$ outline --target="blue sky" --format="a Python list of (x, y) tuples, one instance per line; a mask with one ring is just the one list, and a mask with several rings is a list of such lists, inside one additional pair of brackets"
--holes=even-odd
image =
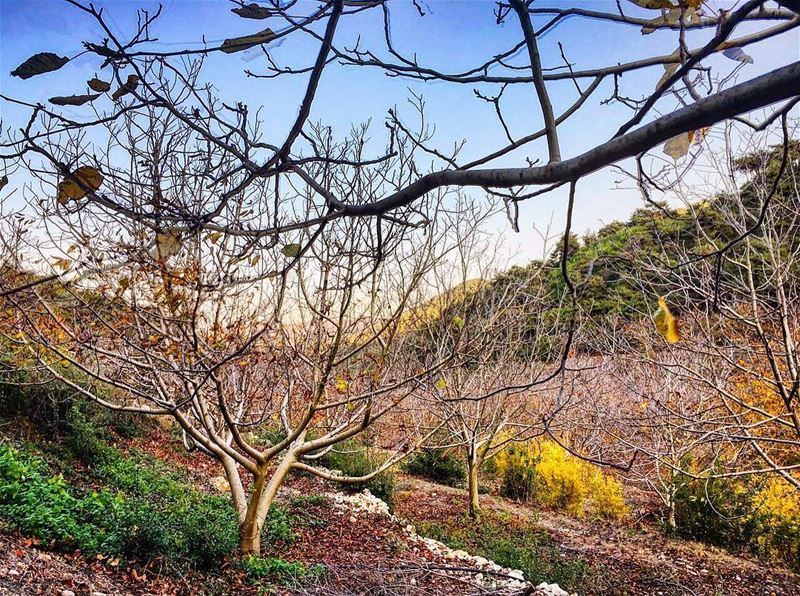
[[(338, 66), (326, 69), (311, 117), (332, 125), (342, 136), (352, 123), (372, 119), (376, 138), (384, 135), (383, 122), (387, 109), (397, 105), (402, 115), (411, 116), (405, 100), (410, 90), (425, 97), (429, 121), (436, 124), (438, 147), (446, 148), (465, 137), (469, 140), (462, 157), (477, 156), (506, 144), (505, 137), (489, 105), (474, 98), (472, 85), (456, 86), (388, 78), (377, 70)], [(0, 0), (0, 85), (5, 95), (43, 102), (50, 96), (85, 93), (85, 81), (100, 72), (96, 58), (84, 55), (56, 72), (24, 81), (9, 76), (9, 72), (30, 55), (44, 50), (75, 57), (84, 40), (97, 41), (103, 37), (93, 19), (60, 0)], [(421, 63), (450, 71), (474, 66), (495, 53), (506, 50), (520, 39), (515, 18), (497, 27), (491, 0), (428, 0), (426, 17), (420, 19), (410, 1), (398, 0), (390, 4), (393, 42), (402, 53), (416, 52)], [(616, 26), (574, 18), (555, 29), (540, 42), (544, 67), (561, 64), (558, 41), (577, 68), (591, 68), (673, 51), (677, 46), (677, 33), (666, 32), (643, 36), (636, 27)], [(294, 119), (305, 80), (301, 77), (267, 81), (248, 79), (241, 74), (244, 67), (257, 71), (263, 60), (256, 51), (214, 56), (206, 62), (205, 72), (224, 99), (248, 102), (252, 110), (263, 105), (267, 130), (278, 136)], [(241, 19), (229, 11), (233, 5), (223, 0), (166, 0), (163, 15), (153, 32), (161, 41), (151, 46), (162, 50), (200, 46), (201, 35), (211, 42), (256, 32), (271, 22)], [(579, 186), (574, 230), (595, 229), (602, 223), (623, 218), (642, 203), (635, 190), (613, 190), (619, 174), (607, 170), (584, 179)], [(608, 138), (631, 113), (620, 106), (599, 106), (612, 90), (610, 78), (576, 116), (559, 129), (563, 157), (575, 156)], [(521, 233), (511, 241), (520, 244), (519, 261), (538, 255), (539, 245), (531, 226), (562, 225), (564, 212), (564, 193), (557, 193), (525, 204), (521, 208)], [(756, 63), (746, 66), (741, 77), (751, 77), (800, 58), (800, 40), (797, 29), (777, 39), (746, 48)], [(510, 92), (504, 106), (513, 135), (522, 136), (540, 128), (541, 116), (532, 86), (519, 86)], [(376, 9), (344, 20), (335, 40), (338, 46), (349, 45), (361, 34), (363, 46), (379, 48), (382, 35), (381, 11)], [(124, 37), (135, 25), (135, 9), (145, 7), (154, 10), (158, 3), (145, 0), (96, 1), (95, 5), (104, 7), (110, 24)], [(270, 49), (276, 62), (297, 67), (313, 63), (317, 44), (294, 39)], [(627, 94), (640, 97), (653, 88), (663, 71), (659, 66), (624, 76)], [(556, 114), (577, 97), (572, 81), (549, 85)], [(525, 157), (546, 161), (546, 147), (543, 141), (500, 161), (495, 165), (523, 165)], [(28, 113), (0, 103), (4, 127), (18, 126)], [(719, 55), (708, 62), (720, 75), (729, 72), (737, 64)], [(615, 3), (597, 0), (577, 3), (593, 10), (615, 10)], [(690, 35), (688, 44), (693, 47), (708, 40), (712, 31)], [(623, 2), (630, 14), (654, 15)], [(301, 2), (298, 14), (313, 9), (318, 3)], [(66, 113), (81, 116), (86, 108), (65, 108)], [(709, 2), (712, 7), (731, 7), (729, 2)], [(496, 87), (483, 85), (480, 90), (494, 95)], [(536, 2), (537, 7), (569, 4)]]

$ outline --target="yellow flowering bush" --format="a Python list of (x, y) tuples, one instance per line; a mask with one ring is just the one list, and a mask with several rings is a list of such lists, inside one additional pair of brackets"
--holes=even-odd
[(591, 511), (596, 515), (600, 517), (615, 519), (621, 519), (628, 515), (629, 510), (624, 501), (621, 482), (612, 476), (603, 473), (595, 467), (587, 464), (586, 465), (594, 468), (590, 479), (589, 492), (591, 503)]
[(538, 450), (534, 441), (512, 442), (496, 454), (493, 459), (495, 474), (503, 480), (502, 493), (507, 497), (524, 500), (528, 500), (532, 496), (535, 467), (538, 460)]
[(769, 478), (764, 487), (753, 497), (754, 512), (751, 517), (756, 529), (753, 533), (754, 546), (759, 555), (769, 560), (778, 560), (796, 569), (800, 563), (800, 491), (780, 477)]
[(551, 439), (521, 443), (512, 443), (496, 456), (496, 471), (503, 481), (503, 492), (506, 496), (533, 501), (542, 506), (563, 511), (573, 515), (581, 516), (589, 514), (609, 518), (621, 518), (627, 515), (628, 509), (624, 502), (621, 483), (613, 477), (603, 473), (599, 468), (572, 455)]
[(570, 455), (554, 441), (543, 441), (539, 443), (540, 456), (535, 468), (535, 492), (534, 497), (536, 502), (546, 507), (565, 511), (574, 515), (585, 515), (586, 498), (589, 487), (585, 481), (588, 464)]

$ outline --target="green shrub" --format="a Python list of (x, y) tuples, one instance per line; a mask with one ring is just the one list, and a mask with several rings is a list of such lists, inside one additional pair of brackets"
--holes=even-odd
[(466, 472), (463, 460), (451, 450), (441, 449), (424, 449), (410, 457), (405, 464), (404, 468), (407, 473), (427, 478), (435, 482), (449, 486), (461, 486), (466, 478)]
[(742, 523), (748, 515), (748, 498), (743, 484), (723, 477), (705, 481), (697, 480), (685, 483), (678, 490), (675, 496), (676, 526), (675, 530), (678, 535), (712, 544), (737, 548), (747, 543), (752, 530)]
[(0, 444), (0, 515), (18, 529), (58, 548), (70, 550), (78, 549), (86, 555), (102, 554), (147, 560), (157, 557), (166, 557), (181, 564), (206, 568), (214, 565), (236, 548), (238, 541), (237, 517), (227, 498), (205, 495), (171, 477), (147, 460), (122, 457), (117, 450), (106, 446), (98, 472), (105, 485), (101, 491), (83, 491), (67, 483), (63, 477), (52, 475), (43, 460), (5, 444)]
[(100, 464), (108, 455), (110, 450), (101, 431), (87, 413), (86, 405), (81, 402), (73, 402), (66, 418), (66, 438), (64, 444), (76, 457), (88, 464), (93, 465)]
[(765, 479), (725, 477), (703, 480), (694, 480), (685, 484), (677, 491), (675, 499), (676, 513), (675, 534), (732, 549), (741, 549), (751, 551), (764, 561), (777, 562), (795, 570), (800, 570), (800, 493), (783, 479), (776, 477)]
[(506, 497), (526, 501), (530, 500), (534, 493), (534, 485), (536, 474), (536, 465), (539, 460), (538, 452), (532, 442), (517, 443), (513, 441), (492, 459), (496, 473), (502, 478), (501, 494)]
[(325, 572), (325, 567), (321, 565), (316, 565), (308, 567), (299, 562), (291, 562), (278, 558), (266, 558), (250, 555), (241, 561), (242, 568), (252, 583), (261, 584), (261, 580), (267, 580), (278, 583), (284, 587), (297, 588), (303, 584), (320, 576)]
[(0, 516), (25, 533), (35, 536), (44, 542), (70, 549), (80, 549), (84, 554), (93, 555), (102, 552), (115, 555), (121, 552), (124, 536), (119, 530), (124, 513), (124, 504), (121, 498), (106, 491), (89, 493), (80, 499), (73, 495), (67, 482), (60, 476), (51, 476), (43, 460), (24, 453), (8, 445), (0, 443)]
[[(323, 457), (320, 462), (325, 467), (336, 470), (347, 476), (362, 476), (370, 473), (382, 464), (386, 460), (378, 455), (373, 448), (363, 446), (351, 441), (347, 441), (337, 446)], [(394, 506), (394, 493), (396, 485), (396, 476), (392, 470), (388, 469), (363, 482), (355, 483), (342, 483), (341, 488), (346, 491), (357, 492), (367, 489), (374, 495), (386, 502), (390, 509)]]
[(267, 517), (264, 522), (262, 530), (262, 539), (265, 544), (288, 543), (294, 542), (298, 535), (294, 532), (293, 528), (299, 521), (297, 517), (289, 513), (288, 509), (277, 503), (273, 503), (270, 507)]

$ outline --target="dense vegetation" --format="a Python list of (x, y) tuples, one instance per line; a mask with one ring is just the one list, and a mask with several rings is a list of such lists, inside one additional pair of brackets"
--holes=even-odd
[[(18, 530), (55, 550), (78, 551), (88, 557), (100, 556), (116, 566), (160, 560), (167, 569), (198, 569), (215, 572), (236, 550), (238, 542), (238, 520), (228, 496), (206, 494), (196, 487), (185, 473), (137, 450), (123, 452), (113, 445), (113, 441), (152, 431), (135, 418), (90, 405), (56, 382), (23, 387), (0, 384), (0, 423), (5, 432), (0, 435), (0, 521), (5, 527)], [(309, 568), (274, 557), (251, 557), (242, 563), (244, 572), (256, 584), (294, 585), (322, 574), (322, 567)], [(293, 542), (296, 528), (304, 522), (291, 507), (278, 504), (271, 508), (263, 529), (263, 541), (273, 550)]]
[[(577, 306), (585, 337), (599, 328), (619, 328), (655, 310), (657, 296), (664, 292), (663, 273), (686, 259), (710, 253), (736, 239), (740, 233), (732, 226), (731, 217), (755, 226), (761, 213), (763, 196), (754, 178), (759, 177), (771, 181), (778, 175), (783, 155), (782, 147), (774, 147), (768, 152), (750, 154), (735, 160), (735, 171), (746, 179), (740, 187), (740, 201), (733, 202), (723, 193), (691, 206), (671, 207), (665, 204), (655, 203), (636, 210), (627, 221), (613, 222), (581, 237), (570, 235), (567, 268), (577, 293)], [(566, 322), (571, 308), (564, 299), (567, 289), (560, 267), (562, 238), (547, 261), (532, 261), (527, 266), (514, 267), (483, 287), (485, 291), (498, 293), (508, 284), (527, 279), (531, 271), (547, 270), (550, 317)], [(786, 250), (788, 255), (800, 245), (795, 221), (789, 212), (782, 212), (778, 223), (787, 242)], [(794, 176), (783, 176), (777, 187), (773, 204), (796, 193)], [(700, 296), (689, 293), (683, 298), (678, 295), (677, 311), (707, 307)], [(729, 259), (722, 262), (722, 269), (735, 267), (737, 257), (750, 249), (740, 245), (729, 248)], [(797, 163), (800, 158), (800, 141), (791, 141), (787, 160)], [(755, 262), (769, 259), (765, 252), (758, 253), (760, 240), (755, 236), (756, 254), (752, 257)], [(539, 355), (550, 359), (558, 354), (540, 344)], [(769, 275), (768, 269), (755, 267), (756, 285), (760, 285), (759, 276)], [(786, 283), (796, 283), (798, 275), (788, 278)], [(735, 205), (735, 213), (731, 214), (731, 204)]]

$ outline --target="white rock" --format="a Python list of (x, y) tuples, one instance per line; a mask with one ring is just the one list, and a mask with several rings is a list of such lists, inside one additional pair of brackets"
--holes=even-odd
[(62, 590), (60, 593), (61, 596), (75, 596), (75, 592), (65, 589), (66, 590)]
[(562, 589), (557, 583), (549, 584), (543, 582), (536, 586), (537, 593), (543, 596), (571, 596), (568, 592)]
[(224, 476), (216, 476), (211, 478), (209, 482), (214, 489), (219, 492), (225, 493), (230, 491), (230, 486), (227, 480)]

